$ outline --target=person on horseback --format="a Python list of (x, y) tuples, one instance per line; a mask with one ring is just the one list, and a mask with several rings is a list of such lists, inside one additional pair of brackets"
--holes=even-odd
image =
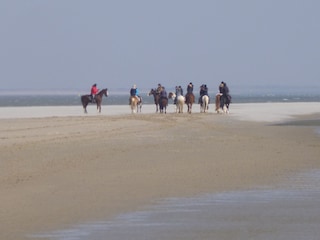
[(177, 102), (178, 95), (179, 96), (181, 96), (182, 95), (183, 97), (183, 90), (181, 86), (176, 86), (175, 91), (176, 96), (174, 100), (174, 104), (178, 103)]
[(224, 103), (225, 104), (231, 101), (231, 97), (229, 93), (229, 89), (226, 83), (222, 81), (220, 85), (219, 84), (220, 100), (220, 106), (223, 110)]
[(99, 89), (97, 88), (97, 84), (96, 83), (92, 85), (91, 90), (91, 102), (94, 103), (95, 101), (95, 95), (98, 93)]
[(188, 95), (189, 93), (193, 93), (193, 86), (192, 82), (190, 82), (187, 87), (187, 91)]
[(198, 102), (200, 104), (202, 104), (202, 97), (205, 95), (209, 96), (208, 93), (208, 89), (206, 85), (207, 84), (202, 84), (200, 88), (200, 94), (199, 92), (200, 96)]
[(156, 91), (157, 94), (160, 94), (163, 89), (162, 85), (159, 83), (157, 88)]
[(160, 99), (165, 98), (168, 100), (167, 93), (164, 86), (163, 88), (162, 86), (162, 89), (160, 93)]
[[(136, 88), (136, 84), (134, 84), (130, 90), (130, 96), (133, 96), (137, 98), (140, 104), (141, 100), (141, 96), (140, 98), (139, 93), (137, 86)], [(131, 101), (129, 101), (129, 105), (131, 105)]]

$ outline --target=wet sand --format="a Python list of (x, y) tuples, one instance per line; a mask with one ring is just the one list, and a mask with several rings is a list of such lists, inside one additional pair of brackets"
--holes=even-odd
[[(297, 173), (320, 167), (320, 142), (313, 126), (279, 125), (273, 123), (294, 117), (284, 113), (288, 105), (274, 109), (264, 105), (265, 121), (261, 121), (261, 112), (258, 119), (254, 119), (251, 106), (243, 104), (234, 106), (234, 114), (220, 115), (213, 113), (203, 114), (197, 113), (180, 115), (172, 113), (165, 115), (150, 113), (141, 114), (74, 116), (36, 117), (6, 119), (0, 119), (0, 150), (1, 154), (0, 169), (0, 194), (1, 202), (0, 239), (27, 239), (30, 234), (66, 228), (80, 223), (111, 219), (119, 214), (137, 210), (144, 206), (168, 197), (190, 197), (201, 194), (229, 191), (248, 190), (267, 185), (276, 186), (293, 173)], [(312, 113), (319, 105), (315, 104), (309, 111), (299, 110), (301, 106), (290, 106), (294, 115)], [(317, 115), (304, 116), (306, 121)]]

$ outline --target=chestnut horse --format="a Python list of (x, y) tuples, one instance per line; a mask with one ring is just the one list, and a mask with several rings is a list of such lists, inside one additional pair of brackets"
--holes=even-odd
[(185, 103), (187, 104), (188, 108), (188, 113), (191, 113), (192, 111), (192, 106), (194, 102), (195, 104), (195, 97), (193, 93), (187, 93), (185, 97)]
[[(106, 88), (104, 89), (103, 89), (97, 94), (96, 94), (94, 99), (97, 106), (97, 112), (101, 113), (101, 109), (102, 97), (105, 96), (107, 97), (108, 95), (108, 89)], [(91, 100), (91, 95), (89, 94), (87, 95), (82, 95), (81, 98), (82, 106), (83, 104), (84, 113), (87, 113), (87, 109), (86, 109), (88, 104), (93, 102)]]
[(156, 106), (156, 111), (157, 113), (159, 109), (159, 105), (160, 95), (155, 89), (151, 89), (149, 93), (148, 92), (148, 96), (153, 95), (154, 99), (154, 102)]
[(140, 101), (136, 96), (130, 96), (129, 100), (131, 109), (131, 112), (134, 113), (139, 112), (139, 109), (141, 113), (142, 103), (142, 97)]

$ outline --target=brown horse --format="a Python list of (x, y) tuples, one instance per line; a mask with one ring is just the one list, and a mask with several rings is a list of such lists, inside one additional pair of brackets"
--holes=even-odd
[[(101, 113), (101, 108), (102, 98), (105, 94), (106, 98), (108, 95), (108, 89), (106, 88), (104, 89), (103, 89), (97, 94), (96, 94), (94, 99), (97, 106), (97, 112)], [(91, 100), (91, 95), (82, 95), (81, 98), (82, 106), (83, 104), (84, 113), (87, 113), (87, 105), (90, 103), (94, 103)]]
[(185, 97), (185, 103), (187, 104), (188, 108), (188, 113), (191, 113), (192, 111), (192, 106), (194, 102), (195, 104), (195, 97), (193, 93), (187, 93)]
[(166, 115), (166, 109), (168, 105), (168, 98), (162, 97), (160, 97), (159, 101), (160, 113), (163, 113), (163, 111)]
[(142, 103), (142, 99), (140, 100), (139, 101), (138, 97), (134, 96), (130, 96), (129, 100), (131, 109), (131, 112), (134, 113), (139, 112), (139, 109), (141, 113)]
[(151, 89), (149, 93), (148, 92), (148, 96), (153, 95), (154, 97), (154, 102), (156, 106), (156, 111), (157, 113), (159, 109), (159, 105), (160, 95), (155, 89)]

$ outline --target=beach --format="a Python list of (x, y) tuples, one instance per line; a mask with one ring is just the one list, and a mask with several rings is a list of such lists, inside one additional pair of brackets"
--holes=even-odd
[(303, 122), (310, 120), (320, 121), (320, 103), (274, 103), (232, 104), (230, 114), (217, 114), (213, 111), (214, 105), (210, 104), (209, 114), (199, 113), (199, 105), (195, 106), (192, 114), (176, 114), (171, 104), (166, 114), (156, 114), (154, 105), (143, 105), (142, 114), (130, 114), (129, 106), (103, 106), (101, 114), (97, 114), (93, 105), (88, 109), (89, 113), (85, 116), (80, 106), (60, 107), (20, 107), (0, 108), (0, 199), (0, 238), (8, 240), (29, 239), (33, 234), (69, 228), (77, 224), (109, 220), (121, 214), (138, 210), (159, 200), (172, 197), (191, 197), (201, 194), (235, 191), (246, 191), (264, 186), (276, 187), (286, 181), (290, 175), (320, 168), (320, 139), (314, 125), (302, 124), (289, 124), (290, 121)]

